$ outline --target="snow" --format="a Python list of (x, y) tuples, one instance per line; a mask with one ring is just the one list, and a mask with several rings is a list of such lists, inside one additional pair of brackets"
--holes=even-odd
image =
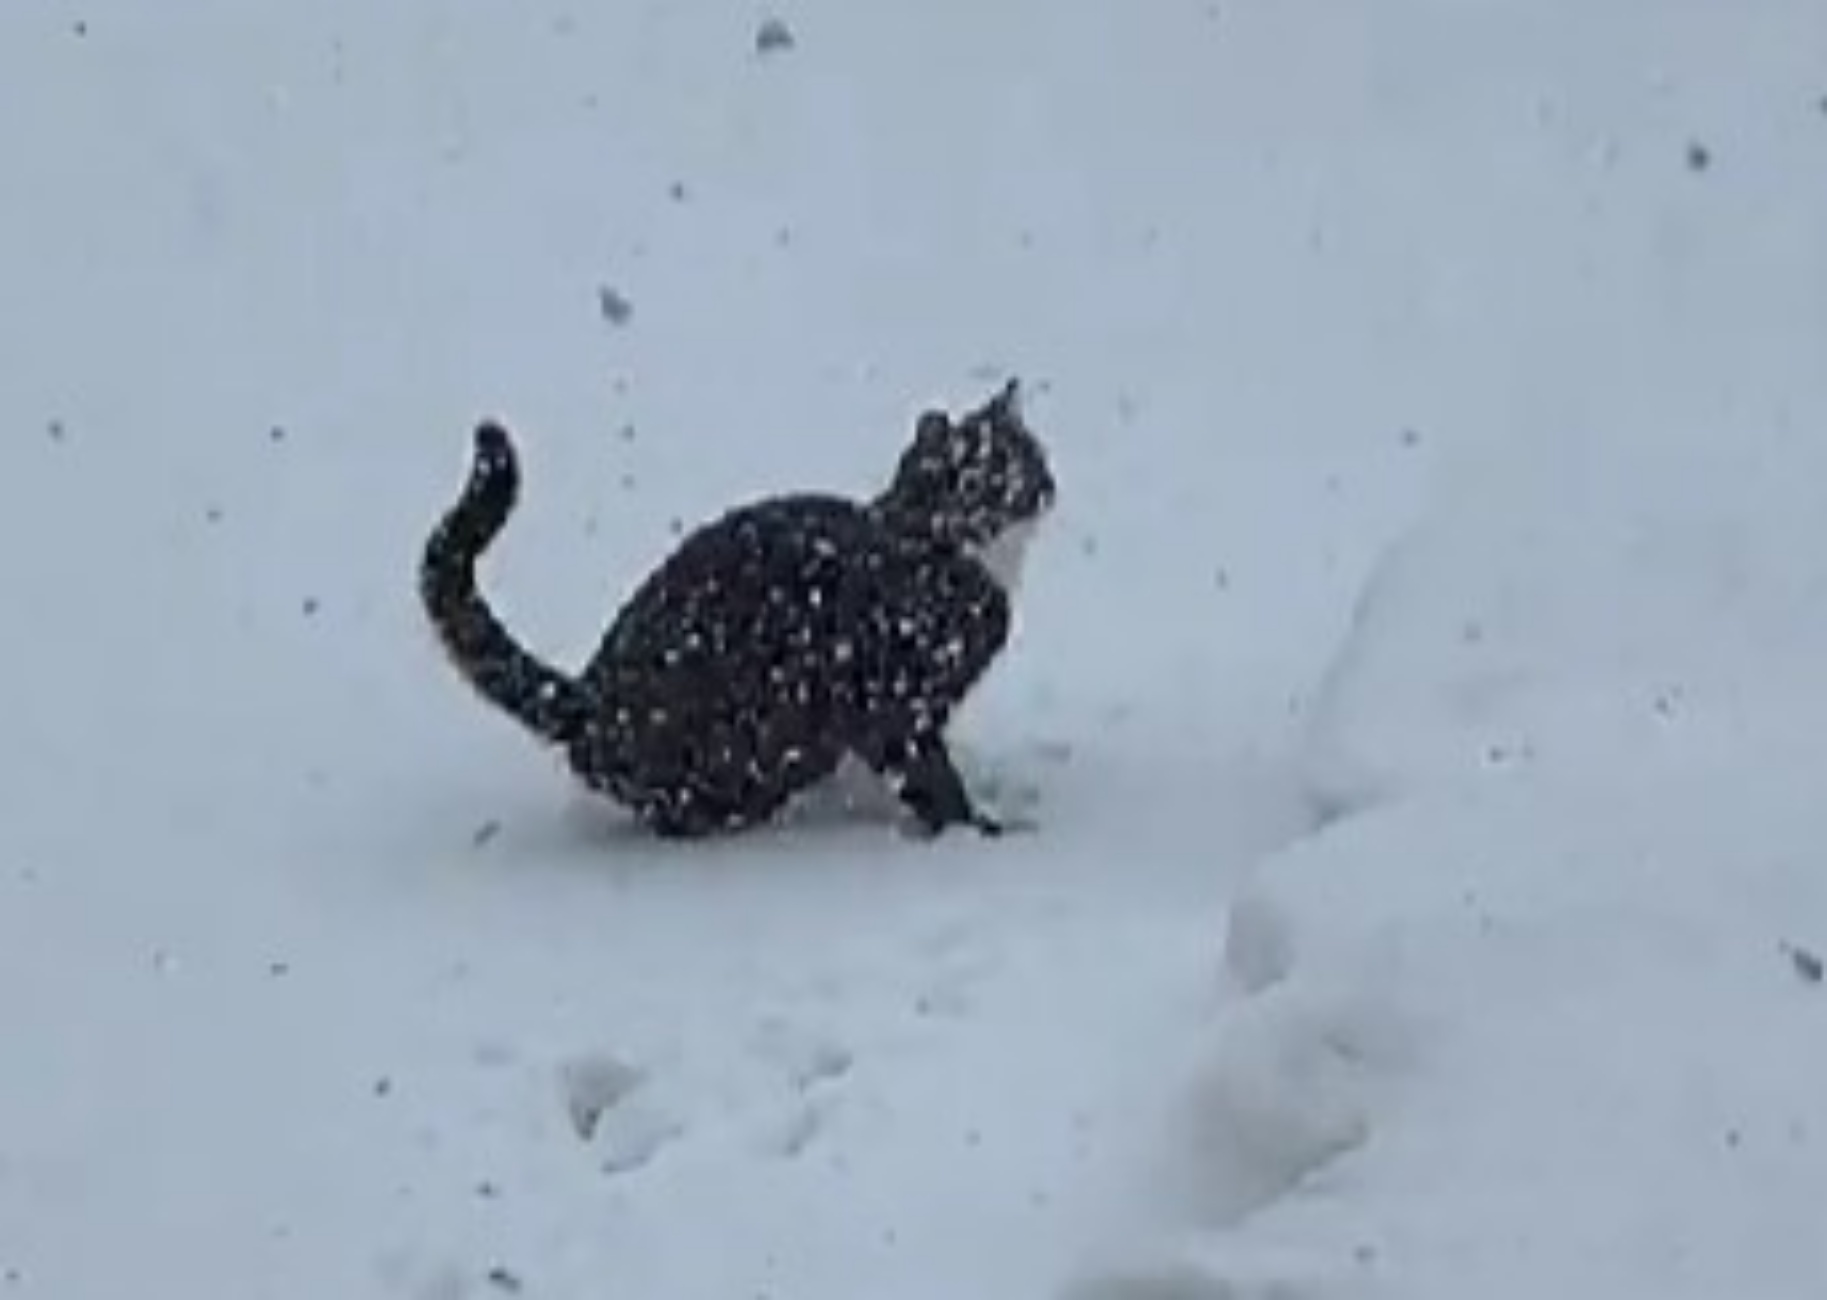
[[(345, 1296), (1178, 1300), (1360, 1296), (1816, 1297), (1826, 1292), (1825, 879), (1817, 791), (1827, 719), (1827, 370), (1827, 10), (1805, 0), (1439, 4), (858, 5), (452, 6), (26, 0), (1, 12), (0, 396), (15, 448), (0, 500), (7, 809), (0, 833), (0, 1294)], [(1017, 373), (1061, 490), (1027, 557), (1016, 642), (958, 728), (973, 786), (1032, 830), (919, 844), (825, 804), (798, 827), (722, 845), (657, 846), (591, 804), (441, 664), (412, 597), (417, 548), (459, 480), (476, 420), (498, 415), (522, 441), (527, 490), (484, 578), (508, 625), (569, 664), (682, 524), (775, 487), (875, 491), (926, 405), (968, 406)]]

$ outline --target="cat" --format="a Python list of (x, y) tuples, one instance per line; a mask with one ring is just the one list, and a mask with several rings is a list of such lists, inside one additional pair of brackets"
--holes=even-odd
[(946, 742), (948, 719), (1005, 648), (1011, 629), (1011, 600), (1030, 536), (1054, 505), (1056, 487), (1046, 452), (1023, 418), (1019, 381), (1011, 380), (987, 402), (956, 420), (936, 408), (923, 411), (885, 489), (867, 501), (816, 492), (783, 493), (738, 506), (689, 533), (627, 598), (585, 668), (573, 676), (541, 660), (504, 629), (477, 588), (476, 567), (517, 504), (520, 458), (505, 426), (489, 419), (476, 427), (468, 483), (428, 537), (419, 565), (423, 608), (449, 662), (484, 699), (563, 754), (574, 776), (665, 839), (732, 833), (773, 821), (793, 799), (854, 758), (878, 774), (927, 837), (961, 825), (995, 836), (1005, 825), (972, 800)]

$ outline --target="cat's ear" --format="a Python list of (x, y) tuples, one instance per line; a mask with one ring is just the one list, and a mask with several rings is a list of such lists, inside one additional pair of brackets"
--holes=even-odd
[(1011, 377), (989, 402), (984, 413), (995, 421), (1021, 422), (1021, 402), (1022, 392), (1019, 377)]

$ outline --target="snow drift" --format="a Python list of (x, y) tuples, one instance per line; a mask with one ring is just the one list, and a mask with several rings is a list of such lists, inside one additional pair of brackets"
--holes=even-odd
[(1308, 739), (1308, 789), (1331, 822), (1313, 837), (1258, 864), (1227, 914), (1218, 1020), (1168, 1133), (1190, 1235), (1084, 1278), (1077, 1300), (1509, 1296), (1808, 1297), (1827, 1285), (1818, 1207), (1827, 1203), (1826, 877), (1819, 860), (1827, 825), (1819, 776), (1827, 767), (1827, 386), (1813, 379), (1719, 408), (1535, 434), (1486, 445), (1443, 479), (1436, 507), (1378, 566), (1327, 678)]

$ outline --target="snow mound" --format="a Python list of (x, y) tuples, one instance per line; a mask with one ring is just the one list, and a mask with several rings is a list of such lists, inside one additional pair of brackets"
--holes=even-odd
[(1827, 1294), (1827, 1088), (1827, 874), (1821, 868), (1827, 645), (1827, 446), (1792, 417), (1821, 397), (1819, 382), (1778, 391), (1740, 424), (1679, 419), (1616, 424), (1606, 436), (1544, 435), (1486, 446), (1447, 480), (1439, 505), (1381, 564), (1329, 673), (1308, 742), (1307, 785), (1330, 819), (1317, 833), (1258, 864), (1228, 910), (1216, 1022), (1166, 1135), (1163, 1169), (1185, 1217), (1129, 1258), (1084, 1274), (1071, 1300), (1300, 1300), (1340, 1297), (1811, 1297)]
[[(1547, 779), (1422, 800), (1359, 820), (1275, 861), (1238, 902), (1228, 935), (1226, 971), (1236, 996), (1190, 1099), (1184, 1150), (1226, 1189), (1270, 1166), (1290, 1178), (1241, 1217), (1085, 1295), (1186, 1297), (1371, 1295), (1516, 1297), (1562, 1294), (1690, 1296), (1817, 1294), (1827, 1269), (1817, 1210), (1827, 1196), (1827, 993), (1810, 958), (1827, 940), (1827, 884), (1809, 850), (1827, 831), (1827, 810), (1798, 773), (1727, 800), (1671, 783), (1604, 789)], [(1264, 933), (1278, 955), (1263, 964)]]
[(1666, 1297), (1818, 1295), (1827, 1267), (1817, 1210), (1827, 1196), (1827, 993), (1810, 958), (1827, 942), (1827, 883), (1809, 850), (1827, 831), (1827, 813), (1802, 773), (1726, 800), (1667, 782), (1603, 790), (1544, 778), (1420, 801), (1352, 822), (1273, 862), (1232, 912), (1225, 971), (1233, 996), (1177, 1137), (1183, 1154), (1220, 1192), (1259, 1191), (1258, 1202), (1221, 1205), (1207, 1228), (1156, 1257), (1085, 1282), (1073, 1300), (1217, 1300), (1221, 1297), (1651, 1295)]
[(1827, 440), (1787, 419), (1718, 436), (1655, 422), (1652, 436), (1627, 436), (1588, 429), (1488, 446), (1451, 481), (1431, 517), (1387, 553), (1359, 600), (1353, 631), (1328, 673), (1310, 737), (1309, 788), (1325, 813), (1349, 813), (1442, 781), (1541, 766), (1596, 776), (1618, 770), (1732, 768), (1753, 751), (1795, 762), (1820, 757), (1823, 714), (1811, 698), (1827, 643), (1827, 550), (1822, 546), (1821, 485), (1827, 483)]

